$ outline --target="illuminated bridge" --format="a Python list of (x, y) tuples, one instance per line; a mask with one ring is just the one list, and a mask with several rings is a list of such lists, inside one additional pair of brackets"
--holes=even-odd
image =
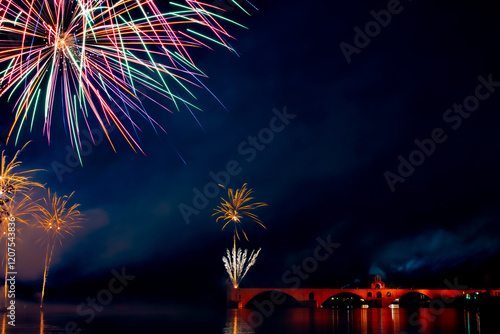
[(476, 294), (488, 294), (492, 296), (500, 296), (500, 290), (472, 289), (454, 289), (453, 283), (450, 283), (450, 288), (444, 289), (407, 289), (389, 288), (385, 287), (385, 283), (377, 276), (369, 289), (342, 289), (294, 288), (230, 288), (228, 292), (228, 306), (233, 307), (247, 307), (252, 299), (262, 294), (267, 294), (267, 299), (276, 304), (280, 304), (283, 299), (283, 294), (293, 297), (297, 302), (303, 306), (317, 308), (336, 295), (343, 294), (352, 294), (357, 296), (368, 305), (373, 305), (386, 307), (399, 300), (401, 297), (410, 293), (417, 293), (425, 296), (432, 300), (436, 299), (440, 299), (445, 302), (460, 296), (472, 296)]

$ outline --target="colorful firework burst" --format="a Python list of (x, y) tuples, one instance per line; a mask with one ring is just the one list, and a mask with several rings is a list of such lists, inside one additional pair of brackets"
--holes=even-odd
[(51, 194), (49, 188), (47, 197), (43, 199), (43, 203), (36, 206), (39, 212), (37, 216), (38, 222), (38, 227), (42, 228), (47, 235), (38, 240), (46, 243), (46, 253), (44, 273), (41, 301), (40, 307), (42, 308), (46, 282), (54, 248), (56, 242), (62, 243), (62, 239), (68, 235), (73, 235), (74, 229), (81, 227), (79, 224), (84, 220), (84, 216), (77, 209), (80, 204), (74, 204), (68, 207), (68, 202), (74, 193), (72, 193), (68, 196), (58, 197), (56, 193)]
[[(218, 44), (234, 51), (227, 40), (233, 37), (221, 26), (222, 21), (236, 23), (219, 14), (220, 8), (202, 1), (186, 0), (181, 3), (168, 3), (174, 10), (162, 13), (153, 0), (1, 0), (0, 5), (0, 67), (0, 96), (7, 96), (16, 100), (14, 108), (15, 116), (9, 135), (17, 128), (16, 143), (24, 126), (33, 127), (36, 114), (42, 113), (45, 119), (43, 130), (49, 141), (52, 119), (57, 99), (62, 106), (64, 125), (74, 147), (79, 148), (81, 129), (97, 124), (103, 129), (111, 145), (114, 149), (106, 127), (116, 126), (132, 148), (142, 151), (135, 134), (140, 130), (137, 120), (133, 119), (131, 111), (137, 112), (150, 125), (161, 128), (146, 111), (142, 101), (146, 99), (169, 111), (162, 99), (169, 99), (173, 109), (179, 109), (180, 105), (197, 108), (187, 100), (195, 95), (187, 87), (192, 86), (205, 87), (198, 77), (205, 75), (196, 65), (188, 52), (190, 48), (209, 47), (209, 44)], [(240, 1), (230, 1), (241, 9)], [(201, 28), (202, 32), (194, 31), (191, 27)]]
[(222, 200), (221, 204), (215, 210), (214, 216), (219, 215), (216, 220), (222, 219), (225, 223), (222, 228), (223, 230), (230, 222), (234, 222), (234, 233), (233, 240), (235, 245), (236, 239), (240, 240), (238, 229), (242, 232), (246, 240), (249, 240), (241, 225), (244, 216), (246, 216), (264, 228), (266, 228), (258, 216), (250, 211), (263, 206), (267, 206), (267, 203), (260, 202), (250, 203), (253, 199), (253, 197), (249, 197), (253, 190), (246, 188), (248, 184), (244, 183), (241, 189), (237, 189), (234, 193), (232, 189), (228, 189), (228, 199), (221, 198)]

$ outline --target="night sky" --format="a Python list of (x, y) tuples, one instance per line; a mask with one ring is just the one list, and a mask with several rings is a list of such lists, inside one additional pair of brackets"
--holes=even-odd
[[(23, 131), (18, 148), (32, 140), (22, 155), (23, 167), (45, 169), (35, 177), (60, 195), (75, 192), (74, 198), (88, 218), (84, 227), (57, 249), (49, 277), (46, 303), (67, 300), (77, 303), (106, 286), (113, 268), (135, 276), (119, 301), (192, 302), (223, 303), (227, 280), (221, 258), (232, 245), (232, 232), (211, 216), (225, 190), (215, 187), (213, 177), (228, 175), (228, 188), (238, 188), (247, 182), (257, 200), (269, 204), (255, 211), (267, 227), (266, 231), (250, 220), (243, 223), (249, 239), (237, 242), (242, 248), (262, 248), (259, 258), (242, 282), (241, 287), (292, 287), (283, 275), (311, 256), (322, 239), (340, 245), (299, 283), (301, 287), (367, 286), (377, 273), (391, 286), (440, 288), (446, 278), (473, 287), (500, 288), (500, 205), (499, 149), (500, 57), (498, 9), (492, 1), (359, 1), (256, 1), (250, 17), (236, 10), (224, 14), (249, 28), (229, 27), (229, 31), (238, 39), (230, 43), (240, 56), (218, 47), (193, 52), (194, 61), (210, 77), (202, 80), (223, 105), (205, 90), (193, 88), (203, 112), (194, 112), (201, 126), (186, 109), (170, 114), (152, 104), (145, 104), (150, 114), (165, 128), (167, 134), (142, 124), (139, 138), (145, 155), (133, 152), (117, 131), (111, 133), (117, 152), (104, 140), (83, 152), (83, 167), (76, 163), (59, 113), (54, 116), (50, 146), (42, 133), (42, 119), (38, 119), (33, 132)], [(30, 300), (41, 284), (44, 253), (36, 243), (36, 232), (25, 230), (18, 252), (18, 288)], [(2, 134), (8, 132), (13, 104), (2, 98)], [(5, 150), (11, 157), (16, 149), (11, 141)], [(376, 15), (385, 27), (371, 23)], [(205, 192), (206, 201), (195, 194)], [(385, 17), (388, 8), (394, 13)]]

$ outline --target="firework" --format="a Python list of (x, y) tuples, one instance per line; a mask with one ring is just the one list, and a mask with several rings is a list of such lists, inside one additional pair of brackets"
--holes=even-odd
[(228, 189), (228, 199), (221, 198), (222, 200), (221, 204), (215, 209), (215, 213), (212, 215), (219, 215), (216, 220), (222, 219), (225, 223), (222, 228), (223, 230), (230, 222), (234, 222), (234, 234), (233, 239), (235, 248), (236, 238), (240, 240), (238, 229), (239, 229), (247, 241), (248, 238), (241, 226), (244, 215), (264, 228), (266, 228), (258, 217), (258, 216), (249, 211), (267, 205), (266, 203), (260, 202), (250, 203), (253, 199), (253, 197), (249, 197), (253, 190), (245, 188), (248, 184), (244, 183), (241, 189), (237, 189), (234, 193), (232, 189)]
[(47, 235), (38, 240), (46, 243), (46, 253), (41, 301), (40, 307), (42, 307), (46, 282), (54, 248), (55, 243), (62, 244), (62, 239), (69, 235), (73, 235), (74, 230), (80, 227), (79, 223), (83, 221), (84, 217), (77, 209), (80, 204), (74, 204), (68, 208), (68, 202), (73, 193), (68, 196), (58, 197), (56, 193), (51, 194), (49, 188), (47, 197), (43, 199), (43, 203), (36, 205), (39, 212), (37, 216), (38, 222), (38, 227), (42, 228)]
[(32, 174), (38, 170), (31, 170), (19, 171), (19, 167), (22, 162), (17, 160), (18, 156), (28, 143), (27, 143), (19, 150), (18, 150), (11, 161), (7, 164), (7, 158), (4, 151), (2, 151), (0, 159), (0, 217), (7, 217), (11, 214), (7, 208), (9, 203), (13, 200), (16, 193), (25, 193), (34, 187), (44, 187), (39, 183), (32, 181)]
[(32, 222), (38, 211), (37, 200), (33, 200), (33, 198), (27, 194), (23, 194), (21, 200), (16, 199), (16, 200), (8, 202), (5, 206), (8, 212), (9, 212), (9, 216), (4, 217), (1, 221), (0, 228), (0, 240), (8, 235), (8, 223), (7, 223), (9, 219), (14, 219), (16, 223), (16, 231), (20, 230), (19, 229), (19, 223), (25, 225), (31, 225)]
[[(15, 0), (1, 0), (0, 8), (0, 95), (15, 100), (14, 111), (15, 119), (9, 133), (9, 139), (17, 127), (16, 143), (23, 127), (33, 127), (36, 114), (42, 113), (45, 120), (43, 130), (49, 142), (52, 119), (55, 105), (62, 105), (64, 125), (73, 146), (79, 150), (81, 129), (97, 124), (103, 129), (114, 150), (107, 128), (111, 126), (117, 127), (131, 147), (142, 151), (135, 134), (140, 130), (138, 123), (132, 117), (131, 111), (138, 113), (151, 126), (161, 128), (146, 111), (142, 101), (146, 99), (167, 110), (178, 110), (180, 105), (197, 108), (186, 99), (194, 97), (189, 86), (205, 87), (198, 77), (206, 76), (194, 63), (187, 49), (205, 47), (209, 48), (209, 44), (218, 44), (234, 52), (227, 40), (233, 38), (223, 27), (222, 22), (236, 23), (219, 14), (219, 7), (200, 1), (189, 0), (168, 4), (173, 10), (163, 14), (152, 0)], [(168, 99), (171, 103), (169, 108), (160, 100)]]
[(256, 252), (253, 250), (248, 258), (247, 257), (248, 250), (246, 248), (243, 252), (241, 248), (237, 250), (233, 246), (231, 253), (227, 248), (227, 256), (223, 256), (222, 259), (226, 270), (235, 289), (238, 287), (241, 281), (248, 271), (250, 267), (254, 265), (257, 257), (261, 249)]

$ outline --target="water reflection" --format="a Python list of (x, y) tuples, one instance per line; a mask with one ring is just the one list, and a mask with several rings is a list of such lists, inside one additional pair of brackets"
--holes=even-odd
[(242, 319), (242, 314), (241, 309), (227, 309), (227, 319), (225, 327), (223, 331), (224, 334), (252, 334), (256, 332), (253, 329), (247, 322)]
[(25, 309), (20, 307), (16, 316), (16, 328), (10, 328), (8, 314), (1, 314), (1, 333), (40, 334), (75, 332), (66, 330), (66, 326), (73, 321), (79, 322), (83, 334), (104, 334), (111, 333), (132, 334), (153, 332), (180, 333), (264, 334), (269, 333), (306, 334), (424, 334), (478, 334), (498, 331), (488, 331), (488, 329), (498, 328), (498, 309), (465, 310), (459, 309), (434, 309), (426, 308), (414, 309), (400, 308), (310, 309), (306, 308), (276, 309), (262, 308), (262, 312), (258, 310), (240, 309), (187, 309), (180, 311), (153, 314), (112, 312), (100, 314), (89, 326), (84, 325), (83, 319), (75, 318), (75, 312), (58, 308), (46, 309), (42, 312), (36, 307)]
[(477, 328), (477, 333), (479, 334), (481, 333), (480, 326), (480, 314), (479, 309), (476, 314)]
[(42, 310), (40, 310), (40, 334), (43, 334), (44, 332), (44, 314)]
[(276, 310), (265, 317), (256, 310), (238, 309), (227, 310), (227, 316), (223, 334), (241, 334), (254, 333), (285, 332), (289, 334), (297, 334), (312, 333), (316, 334), (329, 333), (370, 334), (380, 333), (389, 334), (414, 333), (429, 334), (439, 333), (444, 334), (481, 334), (481, 314), (477, 311), (465, 311), (457, 309), (442, 309), (420, 308), (416, 309), (398, 308), (367, 308), (345, 309), (314, 309), (294, 308), (296, 309)]
[(468, 310), (464, 310), (464, 324), (466, 329), (466, 333), (469, 334), (475, 333), (480, 334), (481, 332), (481, 324), (480, 311), (476, 309), (475, 313)]

